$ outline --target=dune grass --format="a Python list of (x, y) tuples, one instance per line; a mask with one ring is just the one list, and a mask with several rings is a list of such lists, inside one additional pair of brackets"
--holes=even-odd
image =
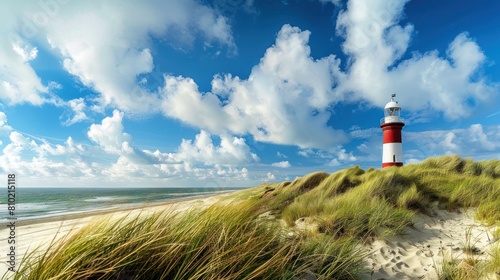
[[(328, 176), (323, 172), (317, 172), (296, 180), (287, 185), (267, 185), (266, 196), (268, 209), (277, 211), (288, 225), (293, 225), (295, 220), (305, 217), (317, 217), (324, 220), (330, 220), (327, 216), (337, 219), (342, 217), (351, 221), (359, 218), (365, 222), (367, 217), (362, 213), (387, 212), (391, 210), (394, 216), (379, 217), (391, 221), (388, 225), (380, 224), (392, 228), (400, 228), (399, 223), (403, 226), (411, 222), (411, 213), (420, 212), (426, 212), (430, 204), (437, 202), (440, 207), (450, 210), (467, 207), (477, 207), (477, 218), (490, 224), (496, 224), (500, 218), (500, 161), (494, 161), (474, 162), (469, 159), (462, 159), (456, 155), (429, 159), (420, 164), (410, 165), (398, 168), (388, 168), (381, 170), (372, 170), (366, 172), (357, 166), (337, 172)], [(301, 184), (309, 183), (313, 178), (317, 185), (313, 188), (309, 187), (307, 192), (299, 191)], [(360, 228), (360, 234), (367, 233), (366, 229)], [(379, 219), (370, 214), (370, 219)]]
[[(49, 250), (40, 256), (30, 255), (14, 279), (293, 279), (310, 275), (323, 279), (356, 279), (362, 269), (364, 255), (359, 244), (369, 237), (396, 234), (410, 224), (416, 213), (428, 213), (430, 205), (450, 210), (466, 207), (477, 207), (477, 218), (492, 225), (500, 223), (500, 161), (486, 161), (476, 162), (456, 156), (444, 156), (427, 160), (422, 163), (379, 170), (371, 168), (366, 171), (357, 166), (333, 173), (315, 172), (290, 182), (267, 184), (232, 194), (231, 202), (226, 201), (201, 210), (194, 209), (184, 213), (166, 213), (103, 221), (89, 226), (53, 244)], [(305, 218), (318, 226), (313, 234), (301, 232), (290, 234), (297, 221)], [(492, 252), (491, 271), (499, 271), (499, 248)], [(452, 260), (444, 263), (443, 271), (456, 272), (456, 264)], [(262, 213), (267, 213), (276, 219), (260, 219)], [(286, 226), (279, 224), (278, 219), (285, 220)]]
[(490, 253), (491, 257), (491, 261), (489, 265), (489, 272), (496, 275), (497, 278), (500, 278), (500, 244), (496, 244), (493, 248)]
[(289, 236), (280, 231), (272, 230), (270, 224), (256, 219), (259, 212), (255, 203), (238, 203), (236, 204), (216, 204), (204, 210), (192, 210), (186, 213), (166, 213), (100, 221), (90, 225), (54, 244), (49, 251), (40, 256), (31, 256), (26, 265), (16, 274), (15, 279), (221, 279), (289, 279), (307, 274), (318, 275), (325, 278), (352, 279), (361, 266), (362, 258), (354, 240), (346, 238), (336, 239), (326, 236), (316, 239), (307, 240), (300, 236)]

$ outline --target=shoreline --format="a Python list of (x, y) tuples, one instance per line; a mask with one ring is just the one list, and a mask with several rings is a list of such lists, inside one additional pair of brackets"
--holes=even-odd
[[(213, 193), (190, 196), (178, 198), (172, 198), (150, 203), (146, 202), (140, 203), (116, 205), (105, 208), (77, 212), (61, 213), (43, 216), (34, 216), (23, 218), (17, 218), (16, 225), (20, 227), (30, 225), (60, 221), (65, 221), (100, 215), (112, 214), (116, 212), (129, 211), (152, 208), (152, 207), (167, 206), (173, 204), (195, 200), (237, 192), (239, 190), (227, 190)], [(7, 220), (1, 222), (7, 224)]]

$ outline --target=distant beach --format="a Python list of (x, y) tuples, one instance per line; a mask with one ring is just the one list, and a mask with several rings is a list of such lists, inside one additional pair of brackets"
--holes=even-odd
[[(21, 222), (75, 214), (107, 210), (115, 210), (127, 208), (134, 208), (170, 202), (181, 199), (194, 198), (201, 196), (212, 195), (239, 190), (235, 188), (146, 188), (17, 188), (16, 215), (17, 219)], [(1, 215), (1, 222), (6, 223), (6, 214)], [(0, 204), (0, 209), (7, 209), (7, 204)]]

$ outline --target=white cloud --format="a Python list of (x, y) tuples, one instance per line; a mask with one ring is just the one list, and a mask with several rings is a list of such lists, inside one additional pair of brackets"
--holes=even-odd
[(73, 116), (65, 121), (64, 120), (63, 124), (68, 126), (88, 119), (88, 117), (85, 111), (87, 107), (83, 98), (79, 98), (70, 100), (66, 103), (68, 107), (69, 107), (73, 114)]
[(347, 153), (345, 149), (340, 149), (340, 150), (337, 155), (338, 159), (341, 161), (348, 161), (353, 162), (357, 160), (357, 159), (352, 153), (352, 152)]
[[(48, 29), (47, 35), (52, 46), (60, 51), (64, 59), (64, 67), (70, 73), (76, 76), (87, 86), (93, 88), (102, 95), (99, 100), (102, 106), (111, 105), (125, 111), (136, 112), (153, 112), (157, 110), (158, 97), (140, 85), (137, 79), (139, 75), (150, 72), (154, 69), (153, 59), (149, 45), (150, 36), (168, 38), (170, 42), (189, 47), (193, 44), (197, 33), (202, 34), (207, 41), (217, 41), (233, 49), (234, 45), (230, 28), (225, 19), (216, 15), (214, 11), (192, 0), (182, 1), (148, 1), (139, 3), (135, 1), (111, 1), (111, 0), (97, 6), (88, 3), (76, 5), (71, 5), (71, 10), (66, 13), (64, 17), (58, 17)], [(113, 33), (113, 37), (108, 36)]]
[(74, 180), (78, 178), (86, 178), (90, 180), (98, 174), (99, 164), (90, 164), (84, 160), (86, 151), (82, 145), (74, 143), (73, 139), (70, 136), (63, 145), (58, 144), (54, 145), (43, 139), (36, 141), (31, 139), (16, 131), (12, 131), (9, 136), (10, 142), (6, 145), (0, 158), (0, 168), (6, 172), (14, 172), (22, 177), (34, 179), (52, 180), (53, 185), (62, 178)]
[[(478, 146), (482, 149), (486, 151), (494, 151), (498, 147), (500, 147), (500, 138), (494, 138), (499, 136), (498, 133), (498, 126), (497, 130), (489, 131), (490, 137), (483, 131), (483, 126), (480, 124), (474, 124), (469, 127), (467, 133), (462, 137), (470, 137), (466, 140), (470, 143), (472, 143)], [(491, 135), (492, 140), (489, 140)]]
[(276, 157), (283, 158), (288, 158), (287, 155), (284, 154), (278, 151), (276, 155), (278, 156)]
[(282, 168), (289, 168), (291, 167), (291, 163), (290, 165), (289, 161), (280, 161), (282, 162), (278, 162), (272, 163), (272, 166)]
[(16, 53), (20, 55), (24, 62), (27, 62), (36, 58), (38, 51), (39, 50), (35, 47), (32, 48), (28, 46), (24, 46), (24, 47), (14, 44), (12, 45), (13, 49)]
[(141, 150), (133, 145), (131, 136), (125, 132), (122, 124), (124, 113), (115, 109), (113, 116), (103, 119), (102, 124), (93, 124), (88, 131), (89, 138), (96, 143), (106, 152), (118, 156), (117, 161), (108, 168), (104, 169), (103, 174), (116, 178), (124, 176), (130, 178), (138, 177), (153, 178), (163, 178), (175, 175), (196, 178), (216, 178), (237, 177), (245, 179), (249, 171), (245, 169), (238, 169), (239, 166), (258, 161), (258, 156), (251, 152), (244, 139), (235, 137), (220, 136), (220, 142), (218, 146), (213, 143), (212, 136), (207, 131), (202, 131), (192, 140), (183, 139), (176, 152), (170, 153), (163, 153), (159, 151)]
[(337, 160), (339, 159), (334, 158), (336, 159), (332, 159), (328, 164), (329, 166), (333, 166), (336, 167), (341, 165), (341, 163)]
[(188, 140), (183, 140), (176, 154), (173, 155), (174, 158), (180, 161), (192, 163), (197, 162), (207, 165), (226, 165), (231, 166), (260, 160), (256, 154), (250, 152), (250, 148), (246, 144), (244, 139), (235, 137), (221, 136), (221, 143), (218, 147), (213, 144), (211, 135), (205, 131), (202, 131), (196, 136), (194, 141)]
[(441, 147), (447, 150), (447, 153), (454, 152), (458, 151), (458, 145), (453, 142), (454, 139), (456, 139), (456, 137), (455, 133), (451, 132), (448, 132), (445, 136), (445, 138), (439, 144)]
[(11, 105), (25, 103), (29, 103), (35, 105), (40, 105), (44, 103), (48, 91), (47, 87), (43, 85), (40, 79), (27, 61), (28, 58), (20, 55), (15, 51), (16, 47), (10, 42), (0, 39), (0, 99)]
[(490, 126), (485, 128), (480, 124), (474, 124), (466, 128), (462, 128), (447, 130), (439, 130), (416, 132), (407, 132), (404, 134), (405, 138), (404, 142), (413, 144), (419, 147), (420, 154), (424, 157), (437, 154), (454, 153), (464, 156), (474, 156), (489, 155), (500, 147), (500, 135), (498, 135), (499, 126)]
[(358, 161), (358, 158), (353, 155), (352, 151), (348, 153), (347, 153), (346, 149), (342, 148), (338, 148), (340, 149), (335, 153), (332, 153), (332, 155), (333, 159), (330, 160), (327, 164), (327, 165), (332, 166), (340, 166), (343, 164), (349, 163), (350, 162), (354, 162)]
[(360, 129), (356, 127), (356, 128), (349, 133), (352, 138), (359, 139), (367, 139), (372, 137), (375, 135), (380, 135), (382, 131), (380, 128), (376, 128)]
[[(84, 85), (93, 89), (100, 94), (95, 108), (100, 110), (109, 105), (124, 111), (137, 112), (153, 112), (157, 109), (158, 96), (144, 88), (137, 80), (139, 75), (150, 72), (154, 67), (153, 59), (150, 48), (152, 37), (161, 37), (178, 47), (191, 48), (197, 37), (210, 42), (216, 42), (227, 47), (230, 53), (236, 50), (230, 27), (225, 18), (217, 15), (215, 11), (192, 0), (178, 0), (166, 1), (148, 0), (139, 2), (129, 0), (125, 1), (111, 0), (96, 2), (72, 1), (55, 1), (32, 1), (12, 2), (4, 5), (0, 14), (0, 31), (9, 36), (3, 36), (0, 42), (0, 98), (12, 104), (25, 103), (40, 105), (54, 98), (28, 62), (36, 57), (37, 48), (29, 46), (34, 42), (45, 47), (49, 46), (59, 53), (65, 70), (79, 79)], [(79, 118), (68, 121), (75, 121)]]
[(303, 157), (306, 157), (307, 158), (314, 154), (314, 151), (311, 149), (300, 149), (297, 154)]
[[(230, 75), (216, 76), (212, 82), (212, 92), (201, 93), (193, 80), (189, 78), (165, 76), (162, 107), (164, 114), (216, 134), (250, 134), (258, 141), (279, 144), (296, 145), (303, 148), (327, 148), (333, 145), (345, 142), (347, 138), (344, 132), (336, 130), (326, 124), (331, 115), (328, 109), (329, 105), (340, 98), (332, 90), (332, 84), (336, 83), (335, 77), (342, 76), (338, 68), (339, 62), (333, 55), (316, 61), (310, 55), (310, 49), (307, 44), (310, 33), (285, 24), (279, 33), (275, 44), (267, 50), (259, 65), (253, 68), (249, 78), (245, 80)], [(223, 103), (221, 99), (228, 100)]]
[(256, 154), (252, 153), (243, 138), (220, 136), (220, 144), (215, 145), (210, 134), (204, 131), (195, 136), (195, 140), (183, 140), (176, 152), (164, 153), (158, 151), (141, 150), (134, 146), (132, 137), (124, 131), (123, 120), (125, 113), (115, 110), (112, 116), (104, 118), (100, 124), (92, 124), (88, 131), (88, 136), (97, 146), (77, 144), (70, 136), (63, 144), (53, 144), (45, 139), (34, 136), (27, 136), (17, 131), (13, 131), (6, 123), (7, 118), (4, 113), (0, 112), (0, 126), (4, 128), (9, 127), (9, 141), (3, 149), (3, 153), (0, 157), (0, 170), (7, 172), (14, 172), (31, 180), (36, 184), (38, 180), (53, 186), (60, 182), (72, 183), (97, 182), (108, 184), (114, 183), (135, 184), (139, 182), (151, 180), (170, 180), (174, 177), (177, 183), (186, 180), (192, 183), (196, 180), (213, 181), (215, 185), (226, 185), (231, 182), (236, 183), (248, 180), (248, 168), (242, 167), (259, 160)]
[(94, 141), (96, 143), (106, 152), (119, 155), (122, 154), (129, 144), (128, 144), (131, 140), (131, 136), (123, 131), (122, 118), (123, 120), (124, 113), (117, 110), (114, 110), (112, 117), (107, 117), (103, 120), (101, 124), (92, 124), (87, 134), (90, 140)]
[(390, 93), (398, 93), (398, 98), (405, 109), (416, 110), (429, 108), (444, 113), (450, 120), (469, 116), (479, 103), (484, 102), (498, 90), (498, 86), (487, 83), (483, 77), (476, 75), (479, 68), (485, 63), (485, 56), (476, 42), (465, 33), (458, 34), (450, 44), (446, 53), (446, 57), (440, 57), (437, 51), (431, 51), (424, 54), (415, 52), (410, 59), (398, 61), (407, 50), (414, 28), (411, 24), (401, 26), (397, 24), (403, 14), (403, 8), (408, 0), (389, 1), (379, 0), (350, 0), (347, 9), (341, 12), (337, 21), (337, 32), (347, 39), (343, 45), (343, 50), (350, 58), (351, 62), (347, 70), (348, 76), (340, 84), (339, 90), (354, 93), (354, 98), (367, 101), (380, 107), (384, 106)]
[(9, 132), (12, 130), (12, 127), (7, 124), (7, 117), (5, 113), (4, 112), (0, 112), (0, 132), (4, 133)]

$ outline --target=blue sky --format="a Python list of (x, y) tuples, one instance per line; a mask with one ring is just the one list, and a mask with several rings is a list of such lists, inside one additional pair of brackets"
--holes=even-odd
[(392, 93), (396, 93), (406, 122), (403, 134), (404, 164), (416, 163), (432, 156), (454, 154), (478, 160), (500, 158), (500, 18), (500, 4), (495, 1), (306, 0), (270, 1), (249, 0), (89, 1), (63, 0), (5, 2), (0, 13), (0, 169), (5, 173), (16, 173), (22, 186), (90, 186), (95, 187), (118, 186), (145, 187), (150, 186), (247, 187), (265, 182), (290, 180), (316, 170), (331, 172), (355, 165), (365, 168), (381, 166), (382, 136), (379, 121)]

